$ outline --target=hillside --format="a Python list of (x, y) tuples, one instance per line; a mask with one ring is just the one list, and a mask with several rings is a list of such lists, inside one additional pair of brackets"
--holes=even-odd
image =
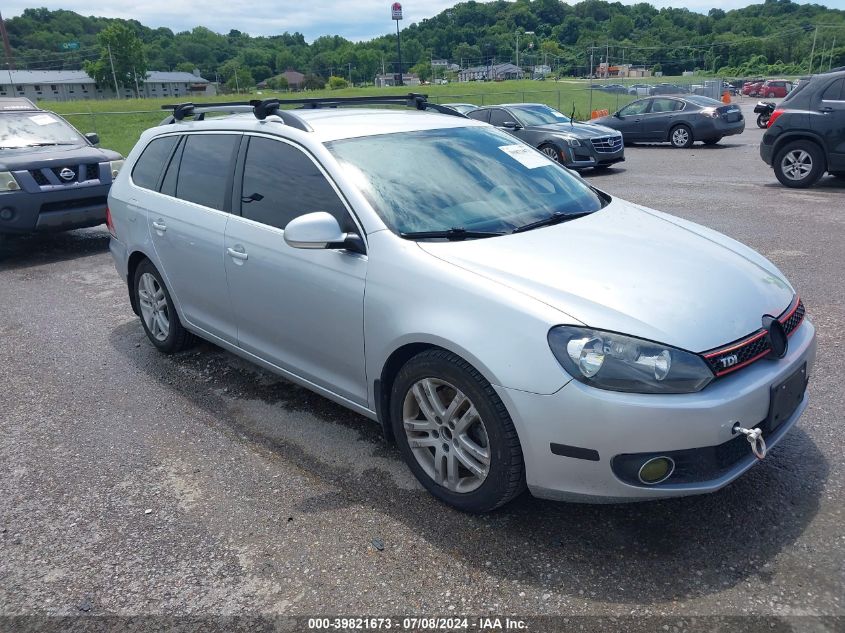
[[(546, 61), (562, 74), (585, 74), (593, 45), (594, 64), (609, 53), (611, 62), (634, 62), (675, 74), (696, 68), (733, 74), (763, 70), (794, 73), (806, 72), (814, 36), (816, 66), (845, 65), (845, 11), (814, 5), (799, 5), (789, 0), (772, 0), (733, 11), (714, 9), (705, 15), (681, 8), (657, 9), (645, 2), (631, 6), (597, 0), (587, 0), (571, 5), (555, 0), (500, 0), (488, 3), (462, 2), (434, 17), (408, 26), (403, 32), (403, 67), (428, 75), (430, 58), (445, 58), (465, 66), (514, 59), (515, 31), (533, 31), (535, 35), (521, 38), (521, 57), (526, 65)], [(323, 36), (308, 44), (299, 32), (267, 37), (253, 37), (236, 30), (222, 35), (201, 27), (177, 34), (166, 28), (151, 29), (133, 20), (124, 21), (141, 38), (150, 68), (162, 70), (190, 70), (196, 67), (208, 78), (225, 80), (239, 69), (246, 69), (253, 80), (259, 81), (291, 67), (326, 78), (331, 74), (352, 78), (356, 82), (369, 81), (384, 68), (390, 73), (395, 67), (395, 37), (388, 35), (357, 44), (336, 36)], [(7, 20), (7, 28), (18, 68), (43, 69), (75, 69), (98, 56), (97, 33), (114, 20), (43, 9), (27, 9), (22, 15)], [(62, 43), (78, 42), (79, 50), (62, 50)]]

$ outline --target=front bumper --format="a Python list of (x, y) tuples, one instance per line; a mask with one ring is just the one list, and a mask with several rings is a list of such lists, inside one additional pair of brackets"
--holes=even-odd
[(582, 144), (582, 146), (570, 147), (564, 147), (560, 153), (564, 158), (564, 165), (569, 168), (577, 169), (611, 165), (625, 160), (624, 153), (624, 145), (618, 151), (612, 152), (598, 152), (590, 146)]
[(107, 196), (111, 184), (99, 184), (91, 186), (69, 186), (48, 191), (34, 191), (19, 190), (0, 194), (0, 233), (26, 233), (48, 231), (60, 231), (95, 226), (104, 223), (106, 218)]
[[(735, 440), (733, 429), (736, 422), (749, 429), (766, 420), (770, 403), (770, 388), (799, 370), (805, 362), (810, 376), (816, 353), (815, 329), (806, 318), (789, 340), (789, 352), (779, 361), (761, 360), (715, 381), (702, 391), (694, 394), (662, 395), (622, 393), (597, 389), (572, 380), (553, 395), (542, 395), (500, 387), (496, 389), (511, 414), (523, 447), (528, 487), (535, 496), (556, 499), (607, 503), (661, 498), (713, 492), (734, 480), (757, 462), (750, 449), (713, 478), (673, 484), (672, 477), (663, 483), (650, 486), (627, 483), (615, 475), (610, 463), (615, 456), (636, 453), (656, 453), (719, 446)], [(765, 439), (767, 446), (774, 447), (795, 423), (807, 405), (807, 394), (792, 415)], [(584, 450), (567, 451), (575, 456), (553, 454), (551, 444)]]

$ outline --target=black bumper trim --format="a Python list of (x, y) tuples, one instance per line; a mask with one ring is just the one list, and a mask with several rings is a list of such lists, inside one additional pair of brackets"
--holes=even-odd
[(599, 452), (593, 449), (579, 447), (555, 443), (550, 443), (551, 452), (556, 455), (591, 461), (600, 461)]

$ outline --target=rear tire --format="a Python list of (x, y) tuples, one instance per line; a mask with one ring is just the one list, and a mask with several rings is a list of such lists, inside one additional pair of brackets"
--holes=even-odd
[(691, 129), (686, 125), (681, 124), (674, 127), (670, 130), (669, 136), (669, 140), (673, 147), (683, 149), (691, 147), (694, 141)]
[(136, 268), (133, 283), (133, 291), (140, 314), (143, 328), (149, 339), (158, 350), (166, 354), (177, 353), (195, 343), (195, 337), (183, 327), (174, 306), (173, 302), (160, 274), (150, 260), (144, 259)]
[(423, 352), (409, 360), (398, 373), (391, 390), (390, 413), (392, 427), (400, 452), (416, 478), (436, 498), (462, 511), (474, 513), (489, 512), (515, 498), (526, 488), (522, 450), (514, 425), (504, 405), (491, 385), (478, 371), (463, 359), (445, 350), (432, 349)]
[(820, 147), (811, 141), (803, 140), (798, 140), (787, 144), (778, 151), (773, 162), (773, 166), (776, 177), (784, 185), (791, 188), (807, 188), (816, 183), (826, 171), (826, 167), (824, 154)]
[(763, 114), (759, 114), (761, 115), (758, 115), (756, 123), (759, 128), (763, 129), (767, 128), (769, 119), (769, 116), (764, 116)]

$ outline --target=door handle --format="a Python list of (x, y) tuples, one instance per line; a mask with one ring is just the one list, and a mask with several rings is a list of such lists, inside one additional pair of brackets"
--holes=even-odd
[(248, 260), (248, 254), (244, 251), (240, 250), (236, 250), (233, 248), (227, 248), (228, 254), (235, 259), (242, 260)]
[(825, 107), (821, 107), (820, 110), (821, 112), (827, 114), (833, 112), (833, 108), (829, 106), (823, 106)]
[(167, 228), (165, 223), (161, 220), (157, 220), (159, 221), (153, 221), (152, 224), (153, 228), (157, 231), (161, 232), (165, 232)]

